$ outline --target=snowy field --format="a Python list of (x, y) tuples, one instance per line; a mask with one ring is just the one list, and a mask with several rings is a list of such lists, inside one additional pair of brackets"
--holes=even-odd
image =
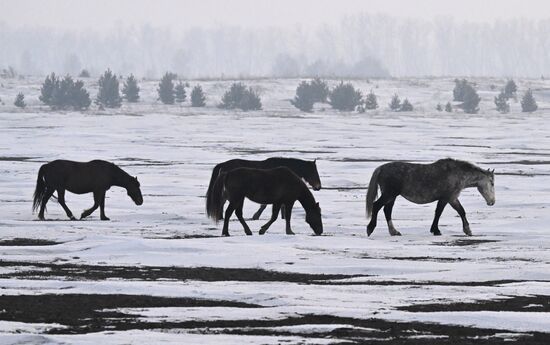
[[(380, 109), (364, 114), (335, 112), (325, 105), (317, 105), (314, 114), (301, 113), (289, 104), (299, 80), (254, 80), (246, 83), (261, 91), (264, 110), (246, 113), (215, 108), (230, 81), (200, 81), (207, 95), (207, 108), (162, 105), (155, 101), (156, 82), (142, 82), (142, 102), (111, 111), (53, 112), (37, 101), (41, 79), (0, 80), (0, 207), (0, 344), (197, 343), (250, 344), (292, 343), (315, 344), (357, 342), (415, 344), (500, 343), (505, 340), (542, 344), (550, 344), (550, 124), (550, 82), (539, 80), (518, 81), (520, 93), (531, 86), (540, 108), (533, 114), (520, 113), (519, 102), (512, 102), (512, 112), (503, 116), (494, 110), (493, 98), (506, 81), (502, 79), (474, 79), (483, 100), (479, 115), (436, 112), (434, 105), (452, 100), (453, 79), (374, 80), (353, 82), (365, 93), (371, 89), (379, 96)], [(269, 215), (268, 209), (259, 221), (247, 221), (256, 235), (247, 237), (236, 219), (230, 223), (231, 238), (220, 238), (221, 228), (205, 218), (204, 196), (214, 164), (233, 158), (264, 159), (273, 155), (316, 160), (324, 189), (313, 193), (322, 209), (325, 234), (316, 237), (304, 221), (304, 212), (298, 204), (294, 209), (293, 226), (296, 236), (284, 236), (284, 221), (278, 220), (263, 237), (256, 234)], [(373, 236), (366, 237), (365, 189), (374, 167), (393, 160), (429, 162), (446, 157), (468, 160), (484, 168), (496, 169), (496, 204), (489, 208), (475, 189), (465, 190), (461, 198), (475, 236), (464, 236), (459, 216), (447, 206), (439, 223), (443, 236), (433, 237), (429, 230), (436, 204), (414, 205), (399, 197), (394, 208), (394, 223), (404, 236), (390, 238), (382, 213)], [(68, 221), (61, 207), (51, 199), (44, 223), (31, 213), (31, 200), (40, 164), (59, 158), (83, 161), (102, 159), (113, 161), (141, 181), (144, 204), (138, 208), (119, 187), (107, 192), (106, 213), (112, 221), (100, 221), (98, 211), (84, 221)], [(414, 103), (415, 112), (393, 113), (386, 108), (394, 92)], [(92, 195), (67, 194), (67, 204), (76, 215), (93, 204)], [(19, 111), (12, 104), (16, 94), (24, 91), (28, 108)], [(244, 215), (250, 217), (258, 205), (247, 202)], [(92, 96), (97, 93), (92, 79), (86, 82)]]

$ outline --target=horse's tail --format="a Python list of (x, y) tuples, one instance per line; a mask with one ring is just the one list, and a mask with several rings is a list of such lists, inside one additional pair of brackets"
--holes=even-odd
[(209, 210), (211, 210), (212, 198), (212, 193), (215, 182), (218, 177), (220, 173), (221, 168), (221, 164), (217, 164), (214, 168), (212, 172), (211, 177), (206, 195), (206, 208), (208, 218), (213, 216)]
[(34, 213), (37, 209), (39, 209), (42, 204), (43, 197), (46, 192), (46, 184), (44, 176), (45, 165), (42, 165), (39, 170), (38, 174), (37, 181), (33, 197), (33, 205), (32, 209)]
[(367, 192), (366, 199), (366, 207), (367, 219), (370, 219), (371, 215), (372, 215), (373, 205), (375, 199), (377, 195), (378, 185), (378, 178), (380, 171), (380, 167), (379, 167), (374, 170), (374, 171), (370, 180)]
[(225, 180), (227, 175), (226, 173), (221, 173), (216, 179), (209, 194), (207, 198), (207, 213), (208, 217), (213, 219), (216, 223), (222, 218), (223, 208), (223, 204), (225, 200), (223, 195), (224, 191)]

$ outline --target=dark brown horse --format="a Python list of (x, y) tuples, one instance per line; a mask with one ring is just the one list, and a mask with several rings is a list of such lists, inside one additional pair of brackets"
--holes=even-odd
[[(430, 164), (417, 164), (401, 162), (394, 162), (385, 164), (375, 169), (369, 184), (366, 203), (367, 217), (371, 219), (367, 227), (367, 233), (369, 237), (377, 225), (377, 215), (380, 209), (384, 209), (390, 235), (401, 235), (394, 227), (391, 216), (393, 207), (396, 197), (400, 195), (413, 203), (424, 204), (438, 201), (433, 222), (430, 231), (435, 235), (441, 235), (438, 225), (439, 219), (446, 205), (450, 204), (457, 212), (462, 220), (464, 233), (468, 236), (472, 235), (464, 209), (458, 199), (461, 191), (466, 188), (476, 187), (489, 206), (495, 205), (494, 171), (484, 170), (468, 162), (448, 158), (439, 160)], [(382, 195), (375, 201), (379, 185)]]
[(207, 214), (217, 222), (220, 218), (225, 200), (230, 201), (225, 213), (222, 235), (229, 236), (228, 226), (230, 218), (234, 210), (247, 235), (253, 235), (241, 214), (245, 197), (260, 204), (273, 204), (273, 210), (271, 219), (261, 227), (260, 234), (264, 234), (276, 219), (281, 206), (285, 206), (286, 233), (290, 235), (294, 234), (291, 229), (290, 223), (292, 208), (297, 199), (306, 211), (306, 221), (317, 235), (322, 234), (323, 230), (320, 207), (301, 178), (286, 167), (280, 167), (273, 169), (262, 169), (238, 168), (222, 174), (217, 178), (212, 189), (212, 200), (207, 206)]
[[(211, 202), (213, 185), (218, 177), (223, 173), (238, 168), (272, 169), (278, 167), (287, 167), (297, 175), (305, 180), (316, 191), (321, 189), (321, 182), (317, 171), (316, 160), (312, 161), (308, 161), (299, 159), (289, 158), (272, 157), (262, 161), (258, 161), (238, 159), (233, 159), (216, 165), (213, 170), (212, 173), (206, 196), (207, 209), (208, 211), (208, 203)], [(266, 207), (263, 203), (251, 219), (257, 220)], [(223, 218), (223, 208), (225, 201), (221, 203), (221, 210), (218, 210), (219, 217)], [(207, 212), (208, 217), (211, 217), (211, 214)]]
[(105, 193), (113, 186), (118, 186), (126, 189), (128, 195), (134, 201), (136, 205), (141, 205), (143, 201), (139, 183), (136, 177), (131, 176), (123, 170), (114, 164), (106, 161), (96, 160), (84, 163), (65, 160), (56, 160), (49, 163), (42, 165), (39, 170), (33, 203), (33, 212), (40, 208), (38, 216), (40, 220), (44, 220), (44, 213), (46, 209), (46, 204), (55, 191), (57, 191), (57, 200), (71, 220), (75, 220), (75, 218), (65, 202), (65, 190), (77, 194), (93, 193), (94, 197), (94, 205), (89, 209), (84, 211), (81, 216), (82, 219), (90, 215), (99, 207), (101, 220), (109, 220), (104, 211), (105, 199)]

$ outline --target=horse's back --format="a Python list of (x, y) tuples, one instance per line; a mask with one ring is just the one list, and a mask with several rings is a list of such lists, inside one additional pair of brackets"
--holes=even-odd
[(61, 160), (55, 160), (43, 165), (40, 170), (42, 171), (46, 180), (52, 187), (57, 188), (65, 189), (78, 194), (90, 192), (98, 188), (106, 188), (111, 183), (112, 175), (112, 168), (115, 164), (102, 160), (94, 160), (87, 162), (81, 162), (59, 159)]
[[(304, 184), (300, 178), (291, 170), (285, 167), (279, 167), (271, 169), (237, 168), (228, 172), (225, 178), (225, 185), (226, 191), (230, 194), (239, 194), (247, 197), (254, 201), (264, 203), (271, 203), (268, 197), (281, 198), (295, 194), (300, 188)], [(254, 195), (259, 196), (255, 198)]]

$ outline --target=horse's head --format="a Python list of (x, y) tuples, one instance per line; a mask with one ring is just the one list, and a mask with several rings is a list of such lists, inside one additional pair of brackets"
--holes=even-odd
[(309, 166), (308, 172), (304, 178), (311, 187), (316, 191), (320, 190), (321, 188), (321, 183), (316, 164), (316, 160), (312, 161), (314, 162), (308, 162)]
[(494, 176), (494, 170), (489, 170), (483, 172), (483, 176), (479, 181), (477, 185), (477, 189), (484, 198), (487, 203), (487, 205), (491, 206), (495, 204)]
[(316, 235), (321, 235), (323, 232), (323, 226), (321, 216), (321, 210), (319, 206), (319, 203), (316, 203), (313, 208), (307, 210), (306, 215), (306, 221), (310, 226), (313, 230)]
[(130, 180), (126, 187), (127, 193), (130, 198), (134, 201), (136, 205), (142, 205), (143, 203), (143, 199), (142, 194), (140, 188), (140, 184), (137, 178), (138, 177), (130, 177)]

